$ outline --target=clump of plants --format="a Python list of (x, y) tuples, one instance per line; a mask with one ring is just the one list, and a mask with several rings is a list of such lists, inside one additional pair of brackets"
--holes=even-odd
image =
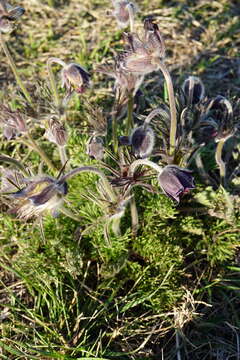
[[(27, 304), (20, 298), (18, 293), (9, 290), (3, 305), (12, 309), (12, 314), (5, 317), (4, 339), (9, 338), (11, 323), (20, 322), (23, 313), (28, 312), (25, 326), (28, 331), (22, 340), (15, 331), (16, 345), (3, 340), (3, 348), (6, 353), (21, 355), (26, 351), (34, 358), (41, 356), (57, 358), (61, 353), (67, 356), (117, 356), (121, 353), (152, 356), (160, 334), (164, 335), (174, 329), (179, 348), (179, 332), (187, 322), (195, 316), (198, 302), (193, 296), (200, 292), (201, 285), (215, 273), (221, 275), (221, 266), (234, 257), (238, 241), (238, 229), (237, 220), (240, 171), (239, 118), (228, 99), (218, 94), (213, 98), (209, 98), (200, 77), (188, 76), (180, 88), (176, 88), (165, 62), (166, 54), (164, 38), (155, 19), (149, 16), (145, 17), (140, 32), (135, 31), (135, 17), (139, 10), (135, 4), (129, 1), (115, 0), (110, 14), (122, 30), (123, 48), (111, 61), (94, 64), (92, 72), (73, 61), (69, 63), (60, 58), (50, 57), (46, 63), (47, 81), (39, 80), (30, 88), (24, 84), (7, 45), (6, 34), (11, 32), (13, 24), (25, 11), (20, 6), (13, 7), (4, 1), (0, 1), (0, 39), (2, 48), (15, 77), (18, 88), (15, 98), (0, 105), (0, 125), (6, 150), (0, 154), (1, 168), (1, 209), (4, 222), (5, 239), (3, 256), (5, 270), (25, 280)], [(106, 99), (99, 104), (91, 97), (95, 90), (94, 73), (99, 73), (114, 79), (113, 100)], [(153, 75), (160, 80), (162, 94), (153, 100), (142, 88), (145, 78)], [(77, 115), (82, 112), (82, 120), (79, 126)], [(230, 234), (231, 242), (227, 243), (225, 234)], [(34, 303), (37, 296), (42, 300)]]

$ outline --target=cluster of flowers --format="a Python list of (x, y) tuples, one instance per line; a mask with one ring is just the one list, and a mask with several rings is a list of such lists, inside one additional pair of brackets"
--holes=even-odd
[[(142, 37), (134, 32), (134, 17), (138, 10), (135, 4), (127, 0), (112, 0), (114, 9), (110, 14), (116, 18), (119, 27), (124, 28), (130, 26), (130, 32), (124, 34), (125, 48), (114, 60), (114, 64), (98, 66), (97, 71), (114, 78), (116, 95), (111, 121), (106, 120), (99, 108), (94, 110), (90, 116), (89, 122), (94, 129), (87, 143), (87, 154), (98, 161), (98, 167), (83, 166), (62, 175), (66, 167), (67, 159), (66, 147), (68, 138), (64, 117), (69, 100), (74, 93), (82, 94), (91, 86), (90, 75), (81, 65), (74, 63), (67, 64), (58, 58), (49, 58), (47, 65), (54, 106), (54, 111), (44, 115), (47, 119), (45, 137), (58, 146), (62, 167), (60, 174), (57, 178), (45, 175), (31, 176), (21, 163), (4, 155), (0, 157), (1, 161), (10, 163), (18, 167), (18, 171), (2, 168), (2, 193), (14, 200), (14, 212), (20, 217), (26, 219), (50, 210), (54, 215), (58, 209), (69, 216), (70, 212), (64, 208), (63, 203), (68, 190), (67, 180), (81, 172), (92, 172), (100, 177), (96, 192), (100, 194), (98, 203), (108, 204), (107, 217), (115, 232), (119, 232), (118, 223), (129, 201), (131, 205), (132, 222), (136, 225), (138, 220), (133, 188), (139, 185), (150, 191), (154, 191), (152, 186), (148, 181), (146, 166), (156, 170), (158, 182), (163, 193), (178, 203), (182, 195), (195, 188), (193, 172), (187, 168), (205, 144), (213, 140), (219, 143), (216, 150), (216, 161), (220, 168), (221, 181), (225, 176), (225, 165), (222, 159), (222, 149), (226, 140), (236, 134), (237, 129), (233, 121), (233, 110), (229, 101), (221, 96), (211, 99), (206, 99), (204, 85), (199, 78), (191, 76), (186, 79), (177, 95), (174, 91), (172, 80), (165, 63), (165, 45), (158, 26), (151, 17), (144, 20), (144, 33)], [(137, 120), (135, 112), (136, 108), (135, 103), (141, 85), (146, 75), (160, 70), (164, 76), (170, 106), (165, 104), (151, 111), (143, 121)], [(25, 143), (39, 153), (51, 171), (56, 172), (55, 166), (31, 136), (31, 116), (18, 110), (13, 111), (9, 106), (1, 105), (0, 112), (0, 125), (3, 129), (3, 136), (9, 141), (20, 135), (25, 139)], [(16, 77), (16, 79), (35, 118), (36, 113), (31, 96), (18, 76), (16, 67), (5, 43), (3, 33), (11, 31), (13, 22), (25, 12), (21, 7), (12, 7), (3, 0), (0, 3), (0, 33), (2, 46)], [(52, 67), (53, 63), (62, 66), (61, 74), (62, 86), (66, 91), (65, 97), (61, 100)], [(120, 171), (112, 166), (112, 161), (119, 166)], [(124, 134), (119, 135), (124, 126)], [(149, 160), (150, 156), (158, 160)], [(121, 119), (126, 116), (126, 123)], [(106, 161), (109, 154), (110, 161)], [(24, 176), (20, 174), (23, 170)]]

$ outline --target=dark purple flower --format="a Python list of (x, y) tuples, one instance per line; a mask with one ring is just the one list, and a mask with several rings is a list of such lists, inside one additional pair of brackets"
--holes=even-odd
[(193, 174), (192, 176), (192, 171), (185, 169), (179, 167), (175, 165), (167, 165), (160, 174), (158, 178), (159, 184), (166, 195), (179, 203), (181, 195), (186, 193), (190, 190), (195, 188)]
[(182, 88), (185, 94), (189, 101), (189, 103), (194, 105), (199, 103), (204, 97), (205, 93), (205, 88), (200, 78), (193, 76), (189, 76), (184, 82), (182, 86)]
[(137, 157), (144, 158), (150, 156), (153, 150), (155, 141), (155, 136), (153, 130), (148, 126), (143, 126), (136, 127), (133, 131), (130, 138), (130, 142), (132, 146), (134, 153)]

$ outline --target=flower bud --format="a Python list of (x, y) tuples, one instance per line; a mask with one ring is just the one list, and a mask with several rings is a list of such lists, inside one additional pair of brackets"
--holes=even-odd
[(94, 138), (91, 138), (87, 145), (87, 154), (91, 157), (92, 157), (97, 160), (102, 160), (104, 155), (104, 152), (103, 141), (101, 138), (97, 137), (92, 137)]
[(67, 132), (63, 124), (54, 117), (52, 117), (48, 122), (49, 127), (45, 133), (45, 136), (49, 141), (54, 143), (60, 146), (62, 146), (66, 145), (67, 140), (68, 136)]
[(6, 140), (10, 140), (16, 136), (24, 133), (27, 132), (27, 126), (23, 116), (19, 111), (12, 111), (9, 107), (2, 105), (0, 108), (0, 126), (3, 127), (3, 135), (8, 139)]
[(214, 98), (209, 100), (205, 105), (203, 111), (203, 120), (208, 121), (210, 119), (216, 123), (216, 130), (217, 134), (215, 135), (218, 140), (221, 139), (231, 137), (236, 130), (234, 125), (233, 118), (233, 109), (231, 104), (228, 99), (220, 95), (219, 95)]
[(141, 158), (145, 158), (151, 155), (154, 146), (155, 140), (155, 136), (153, 131), (151, 127), (149, 126), (144, 126), (144, 125), (138, 127), (134, 129), (131, 135), (130, 141), (135, 155)]
[(204, 97), (205, 93), (205, 88), (200, 78), (193, 76), (189, 76), (184, 82), (182, 88), (186, 96), (189, 100), (189, 103), (194, 105), (199, 103)]
[(86, 91), (90, 84), (90, 75), (84, 68), (79, 65), (74, 63), (70, 63), (70, 64), (65, 66), (63, 69), (61, 74), (62, 78), (62, 86), (66, 88), (69, 93), (70, 91), (70, 93), (74, 90), (78, 93), (82, 93)]
[(190, 190), (195, 188), (194, 179), (192, 175), (192, 171), (185, 169), (179, 167), (174, 165), (167, 165), (163, 170), (158, 177), (158, 181), (160, 186), (165, 194), (172, 199), (179, 203), (180, 199), (180, 196), (186, 193)]
[(128, 26), (129, 25), (130, 17), (130, 13), (131, 11), (133, 16), (135, 15), (137, 11), (137, 7), (134, 3), (127, 0), (114, 0), (116, 1), (112, 1), (115, 9), (114, 10), (112, 13), (115, 18), (116, 18), (118, 25), (120, 28), (124, 28)]

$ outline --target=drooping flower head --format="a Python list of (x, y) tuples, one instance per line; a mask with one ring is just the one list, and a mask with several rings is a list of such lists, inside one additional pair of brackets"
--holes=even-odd
[(91, 157), (97, 160), (102, 160), (104, 156), (104, 149), (103, 142), (102, 138), (94, 136), (92, 137), (91, 137), (87, 145), (87, 154)]
[(190, 190), (195, 188), (193, 174), (192, 176), (192, 171), (179, 167), (175, 165), (167, 165), (162, 171), (158, 177), (158, 181), (160, 186), (165, 194), (172, 199), (179, 203), (180, 199), (180, 196), (186, 193)]
[(58, 119), (53, 116), (53, 117), (50, 118), (48, 122), (48, 128), (44, 134), (47, 139), (51, 142), (52, 142), (60, 146), (62, 146), (66, 145), (68, 136), (67, 132), (64, 126)]
[(71, 63), (63, 67), (61, 75), (62, 79), (62, 86), (66, 88), (69, 93), (71, 93), (75, 90), (78, 93), (84, 93), (86, 90), (90, 85), (90, 75), (83, 67), (79, 65), (74, 63)]
[(19, 218), (28, 219), (34, 216), (40, 216), (43, 212), (50, 211), (54, 215), (57, 210), (61, 205), (64, 197), (67, 193), (68, 187), (66, 182), (60, 182), (53, 178), (48, 176), (44, 177), (39, 177), (32, 179), (24, 179), (27, 183), (26, 187), (16, 192), (11, 194), (11, 196), (19, 201), (19, 202), (14, 210), (17, 214)]
[(184, 82), (182, 86), (183, 91), (189, 101), (189, 103), (194, 105), (199, 103), (204, 97), (205, 93), (205, 88), (203, 83), (199, 77), (193, 76), (189, 76)]
[(203, 128), (206, 123), (212, 127), (212, 134), (213, 134), (212, 138), (220, 139), (223, 138), (227, 138), (233, 135), (236, 130), (236, 127), (234, 123), (233, 114), (233, 110), (232, 105), (228, 99), (220, 95), (219, 95), (214, 98), (208, 100), (202, 107), (202, 111), (200, 125), (200, 129)]
[(154, 146), (155, 140), (155, 136), (153, 131), (151, 127), (147, 125), (147, 126), (143, 125), (138, 127), (134, 129), (130, 137), (130, 142), (132, 146), (135, 156), (139, 157), (140, 158), (145, 158), (151, 155)]
[(128, 0), (112, 0), (112, 3), (114, 7), (114, 12), (113, 10), (112, 15), (116, 18), (118, 25), (120, 28), (124, 28), (128, 26), (131, 19), (130, 20), (131, 15), (133, 18), (138, 9), (136, 5)]
[(26, 122), (23, 115), (17, 110), (16, 111), (12, 111), (8, 106), (1, 105), (0, 108), (0, 125), (3, 129), (3, 134), (7, 140), (11, 140), (13, 138), (18, 135), (25, 134), (23, 133), (27, 132), (27, 127)]
[(1, 0), (0, 3), (0, 32), (4, 33), (11, 32), (13, 29), (13, 24), (15, 20), (16, 20), (23, 15), (25, 11), (24, 8), (23, 8), (19, 6), (14, 7), (9, 4), (4, 0)]

